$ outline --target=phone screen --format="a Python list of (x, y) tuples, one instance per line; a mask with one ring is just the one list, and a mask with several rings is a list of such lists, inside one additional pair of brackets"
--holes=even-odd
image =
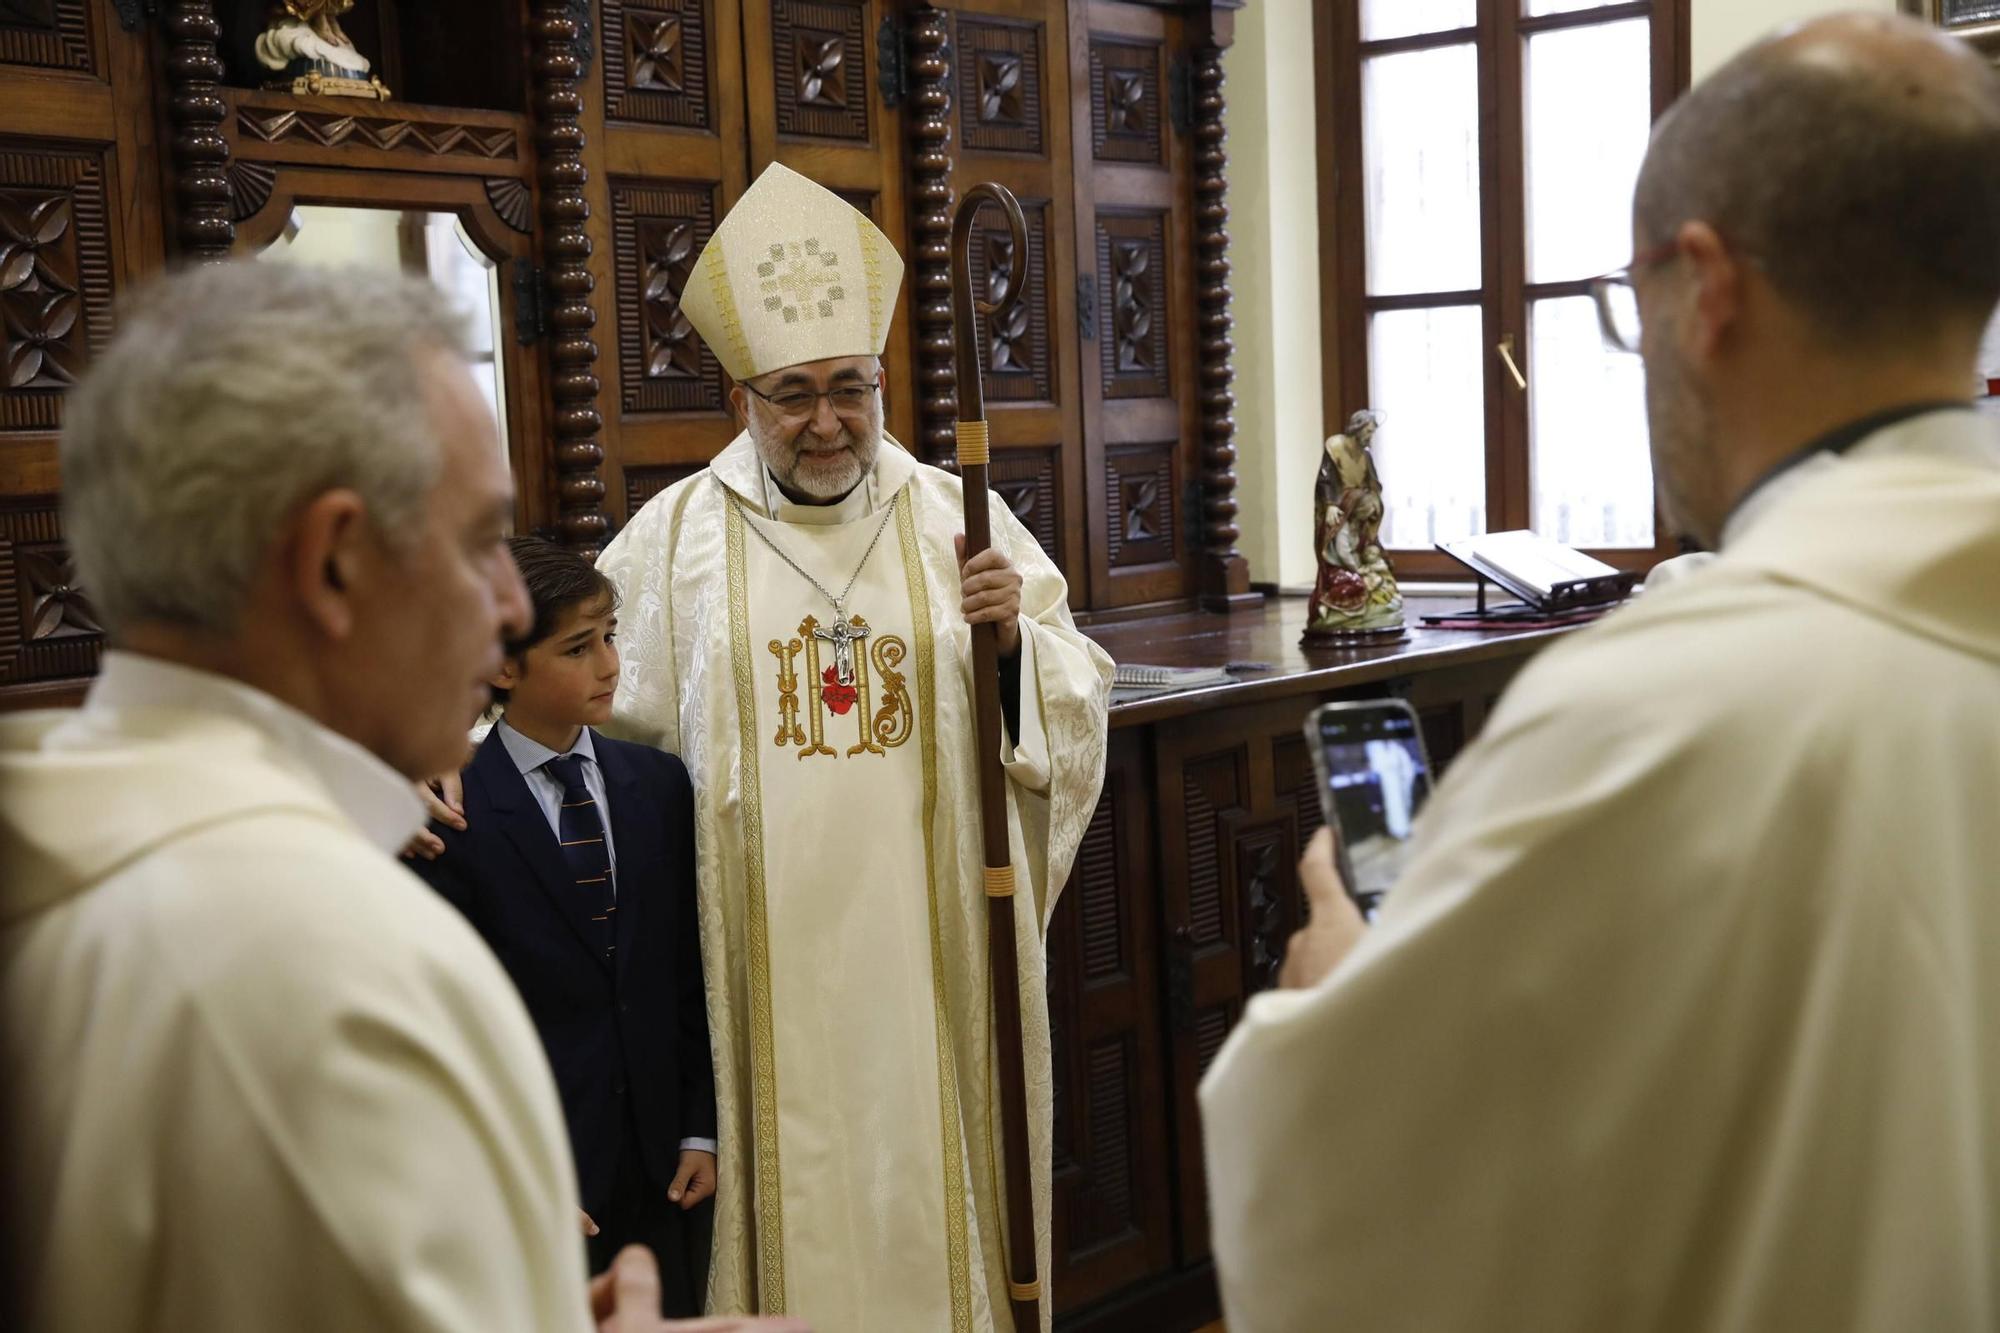
[(1338, 835), (1338, 857), (1343, 878), (1364, 916), (1371, 920), (1383, 897), (1403, 872), (1415, 819), (1430, 794), (1430, 776), (1416, 716), (1405, 703), (1388, 701), (1355, 705), (1330, 704), (1315, 711), (1312, 726), (1318, 733), (1318, 767), (1322, 782), (1322, 809)]

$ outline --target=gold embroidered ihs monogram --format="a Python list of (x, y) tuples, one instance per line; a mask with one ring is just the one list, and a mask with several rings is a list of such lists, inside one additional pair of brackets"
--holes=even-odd
[[(801, 760), (817, 755), (836, 756), (842, 753), (826, 743), (829, 726), (837, 728), (850, 713), (857, 725), (857, 743), (845, 749), (846, 758), (866, 754), (882, 755), (908, 741), (914, 727), (914, 708), (904, 675), (896, 669), (907, 658), (907, 643), (896, 635), (872, 636), (866, 620), (857, 614), (848, 621), (855, 647), (852, 683), (840, 681), (838, 667), (822, 664), (820, 646), (829, 637), (810, 614), (799, 625), (796, 639), (769, 641), (768, 649), (777, 661), (779, 724), (773, 741), (777, 747), (796, 746)], [(806, 658), (806, 676), (811, 692), (804, 725), (800, 721), (799, 676), (795, 666), (802, 650)], [(880, 698), (870, 676), (870, 661), (880, 678)]]

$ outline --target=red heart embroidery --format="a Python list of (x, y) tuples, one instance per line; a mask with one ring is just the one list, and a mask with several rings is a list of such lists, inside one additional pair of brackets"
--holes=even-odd
[(858, 693), (854, 686), (839, 684), (836, 667), (829, 666), (821, 673), (824, 684), (822, 696), (826, 704), (836, 715), (844, 715), (855, 703)]

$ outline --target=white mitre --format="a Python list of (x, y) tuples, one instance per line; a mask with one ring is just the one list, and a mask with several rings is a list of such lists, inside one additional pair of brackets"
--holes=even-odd
[(724, 218), (694, 264), (679, 307), (734, 380), (741, 381), (804, 362), (882, 353), (905, 265), (888, 240), (866, 216), (827, 189), (775, 162), (767, 168)]

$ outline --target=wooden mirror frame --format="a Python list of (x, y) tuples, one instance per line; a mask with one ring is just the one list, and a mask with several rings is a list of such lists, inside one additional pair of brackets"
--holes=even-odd
[(517, 335), (518, 299), (512, 280), (515, 263), (533, 264), (534, 238), (500, 209), (505, 204), (517, 219), (522, 215), (510, 206), (515, 195), (476, 177), (284, 166), (276, 169), (268, 178), (269, 192), (253, 212), (236, 220), (234, 253), (240, 257), (255, 255), (277, 241), (296, 206), (313, 206), (456, 215), (476, 247), (497, 265), (499, 323), (494, 332), (494, 353), (501, 367), (505, 419), (500, 423), (517, 488), (516, 529), (523, 533), (547, 530), (555, 520), (546, 479), (553, 474), (554, 462), (543, 422), (544, 365), (538, 345), (523, 345)]

